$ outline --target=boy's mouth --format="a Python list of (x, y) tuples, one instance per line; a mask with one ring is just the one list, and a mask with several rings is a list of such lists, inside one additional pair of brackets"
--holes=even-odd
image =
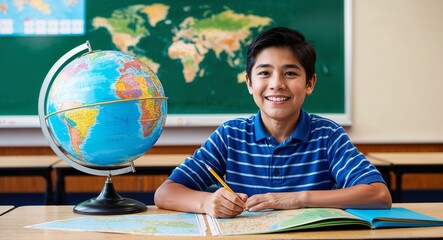
[(290, 98), (288, 97), (278, 97), (268, 96), (270, 97), (265, 97), (265, 99), (266, 99), (273, 102), (283, 102), (288, 100)]

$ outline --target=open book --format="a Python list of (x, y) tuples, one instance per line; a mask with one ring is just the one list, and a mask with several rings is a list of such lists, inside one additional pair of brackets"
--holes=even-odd
[(403, 208), (397, 207), (385, 210), (372, 210), (350, 209), (345, 210), (332, 208), (307, 208), (303, 209), (271, 211), (255, 212), (245, 212), (234, 218), (213, 218), (208, 215), (208, 220), (213, 235), (228, 235), (251, 234), (271, 233), (287, 231), (292, 231), (337, 226), (343, 226), (342, 228), (359, 226), (372, 229), (384, 227), (415, 227), (438, 226), (443, 226), (443, 220), (435, 218)]

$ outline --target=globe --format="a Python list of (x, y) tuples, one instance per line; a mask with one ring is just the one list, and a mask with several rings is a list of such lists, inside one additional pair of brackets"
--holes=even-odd
[(48, 126), (57, 142), (64, 150), (76, 159), (84, 163), (103, 166), (116, 165), (134, 160), (151, 148), (158, 139), (162, 131), (166, 117), (166, 103), (162, 86), (159, 80), (149, 67), (133, 56), (117, 51), (97, 51), (77, 58), (62, 69), (52, 84), (47, 100), (46, 109)]
[[(79, 170), (91, 174), (109, 176), (99, 197), (78, 205), (74, 211), (87, 214), (108, 214), (137, 212), (147, 208), (135, 200), (121, 198), (115, 191), (112, 184), (111, 176), (134, 171), (132, 162), (152, 148), (161, 135), (166, 120), (167, 110), (167, 102), (161, 82), (150, 67), (131, 55), (118, 51), (92, 51), (88, 42), (71, 50), (56, 62), (47, 75), (40, 92), (39, 105), (39, 116), (43, 132), (51, 147), (57, 155)], [(89, 51), (69, 62), (67, 61), (87, 47)], [(134, 209), (132, 205), (140, 205)], [(53, 77), (57, 71), (57, 77)]]

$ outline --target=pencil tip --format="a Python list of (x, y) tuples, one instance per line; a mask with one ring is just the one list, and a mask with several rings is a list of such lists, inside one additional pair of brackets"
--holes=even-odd
[(213, 169), (208, 165), (205, 163), (204, 162), (205, 167), (209, 170)]

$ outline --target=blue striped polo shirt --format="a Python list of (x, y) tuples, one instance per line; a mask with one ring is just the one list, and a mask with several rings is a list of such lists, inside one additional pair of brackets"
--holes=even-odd
[(172, 172), (168, 179), (196, 190), (205, 190), (209, 186), (218, 183), (205, 167), (204, 163), (210, 165), (220, 176), (224, 176), (226, 182), (235, 192), (245, 193), (249, 196), (256, 194), (275, 192), (290, 192), (308, 190), (327, 190), (341, 188), (345, 188), (359, 184), (367, 184), (375, 182), (384, 182), (380, 173), (350, 141), (349, 137), (341, 126), (326, 118), (313, 114), (309, 114), (302, 110), (296, 128), (291, 136), (283, 142), (279, 143), (265, 131), (259, 113), (248, 118), (241, 118), (230, 120), (218, 127), (199, 149)]

